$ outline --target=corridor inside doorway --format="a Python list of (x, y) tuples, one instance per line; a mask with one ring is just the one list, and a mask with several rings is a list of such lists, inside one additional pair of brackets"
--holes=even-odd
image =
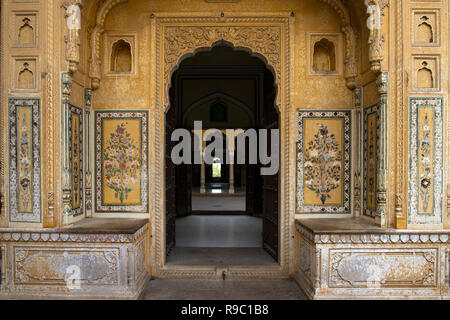
[[(245, 138), (245, 164), (238, 160), (236, 149), (229, 149), (229, 138), (226, 134), (227, 130), (258, 130), (265, 129), (269, 132), (279, 128), (279, 115), (274, 103), (276, 92), (273, 73), (260, 58), (232, 47), (225, 43), (221, 43), (210, 49), (202, 51), (182, 61), (172, 78), (172, 85), (170, 89), (170, 107), (166, 114), (165, 130), (166, 142), (166, 266), (278, 266), (279, 249), (278, 236), (279, 223), (278, 192), (278, 173), (271, 176), (260, 175), (263, 164), (259, 161), (250, 161), (250, 144), (256, 145), (259, 152), (260, 142)], [(172, 141), (172, 132), (181, 128), (194, 134), (196, 122), (201, 122), (203, 140), (198, 143), (203, 149), (201, 164), (194, 162), (196, 148), (192, 148), (192, 164), (175, 165), (171, 158), (173, 149), (179, 141)], [(216, 129), (222, 134), (224, 142), (219, 153), (215, 147), (212, 162), (205, 161), (205, 149), (217, 142), (208, 135), (211, 129)], [(268, 156), (272, 152), (271, 147), (267, 145)], [(195, 134), (191, 142), (194, 147)], [(265, 143), (270, 144), (270, 136)], [(232, 162), (226, 161), (228, 155)]]

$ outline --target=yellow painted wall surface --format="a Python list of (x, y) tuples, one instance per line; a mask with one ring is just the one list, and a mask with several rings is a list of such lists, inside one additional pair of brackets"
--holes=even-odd
[[(315, 2), (304, 0), (298, 1), (276, 0), (272, 1), (264, 0), (243, 0), (238, 3), (221, 4), (213, 3), (206, 3), (202, 0), (180, 1), (143, 1), (131, 0), (125, 4), (119, 5), (110, 12), (105, 23), (105, 32), (100, 43), (104, 44), (106, 33), (115, 31), (126, 32), (137, 32), (138, 76), (103, 78), (99, 89), (94, 93), (94, 109), (104, 109), (149, 108), (150, 102), (150, 83), (155, 80), (150, 70), (151, 48), (151, 28), (148, 22), (144, 22), (147, 15), (160, 12), (179, 14), (181, 12), (193, 12), (218, 14), (222, 12), (240, 12), (244, 11), (253, 12), (295, 12), (295, 47), (293, 51), (295, 62), (294, 77), (295, 81), (291, 89), (293, 106), (308, 109), (320, 108), (335, 109), (341, 109), (352, 108), (352, 92), (345, 86), (345, 80), (342, 75), (334, 76), (308, 76), (308, 34), (312, 32), (329, 33), (341, 32), (341, 22), (336, 12), (328, 5), (319, 1)], [(105, 48), (102, 44), (101, 53), (101, 58), (105, 57)], [(341, 67), (344, 61), (340, 61)]]

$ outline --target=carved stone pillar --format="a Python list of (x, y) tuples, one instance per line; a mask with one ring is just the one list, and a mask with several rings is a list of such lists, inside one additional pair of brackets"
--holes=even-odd
[(68, 69), (70, 74), (72, 75), (77, 72), (80, 59), (80, 40), (81, 18), (81, 10), (83, 7), (83, 0), (71, 0), (63, 3), (62, 6), (66, 11), (65, 15), (66, 23), (66, 33), (65, 37), (66, 49), (66, 60), (68, 63)]
[(234, 194), (235, 193), (234, 180), (234, 164), (231, 163), (230, 166), (229, 171), (229, 192), (230, 194)]
[(69, 112), (69, 101), (72, 88), (72, 79), (68, 72), (64, 72), (62, 75), (62, 112), (63, 116), (62, 123), (62, 172), (63, 210), (63, 226), (70, 224), (70, 220), (72, 213), (72, 179), (69, 149), (69, 130), (68, 126)]
[(201, 184), (200, 188), (200, 192), (201, 194), (205, 194), (206, 193), (205, 182), (206, 181), (205, 176), (205, 164), (203, 159), (202, 158), (201, 167), (201, 173), (200, 184)]
[(380, 220), (380, 225), (383, 227), (387, 227), (387, 187), (387, 157), (388, 153), (387, 144), (387, 104), (388, 94), (389, 78), (387, 72), (382, 72), (378, 75), (377, 82), (377, 87), (381, 97), (380, 102), (380, 139), (379, 143), (380, 147), (379, 150), (377, 172), (377, 201), (376, 208), (377, 216)]

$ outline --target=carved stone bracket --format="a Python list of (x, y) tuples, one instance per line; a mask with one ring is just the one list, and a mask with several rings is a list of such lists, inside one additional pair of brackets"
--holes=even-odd
[(66, 24), (66, 33), (65, 37), (66, 49), (66, 60), (69, 65), (68, 69), (71, 76), (72, 75), (77, 72), (80, 59), (80, 40), (81, 18), (80, 12), (83, 7), (83, 0), (70, 0), (72, 1), (67, 1), (62, 4), (62, 8), (66, 10), (65, 14)]
[[(381, 63), (384, 58), (384, 45), (385, 39), (382, 28), (383, 26), (382, 21), (384, 16), (384, 12), (385, 8), (389, 6), (389, 0), (366, 0), (366, 4), (368, 8), (368, 12), (372, 15), (374, 15), (374, 20), (371, 26), (370, 31), (368, 45), (369, 43), (369, 61), (371, 66), (371, 70), (376, 74), (379, 74), (381, 71)], [(373, 10), (369, 8), (374, 8)]]
[(101, 76), (101, 66), (102, 62), (100, 58), (100, 37), (104, 31), (104, 25), (106, 18), (107, 14), (115, 7), (120, 4), (127, 2), (129, 0), (105, 0), (101, 5), (97, 12), (96, 20), (96, 24), (92, 32), (91, 41), (91, 49), (89, 77), (91, 78), (91, 87), (95, 90), (99, 88)]

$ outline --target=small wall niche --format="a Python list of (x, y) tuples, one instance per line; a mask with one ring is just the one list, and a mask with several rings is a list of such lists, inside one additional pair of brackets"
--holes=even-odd
[(12, 70), (11, 71), (14, 76), (11, 77), (11, 87), (13, 91), (24, 92), (35, 92), (39, 90), (39, 85), (38, 76), (39, 70), (37, 57), (33, 57), (13, 56), (11, 66)]
[(110, 66), (110, 73), (130, 73), (132, 70), (132, 57), (131, 48), (130, 44), (123, 40), (119, 40), (113, 44), (111, 55)]
[(425, 92), (430, 91), (436, 91), (440, 90), (440, 80), (439, 60), (437, 56), (415, 56), (414, 58), (412, 71), (413, 75), (413, 90)]
[(324, 38), (314, 44), (313, 61), (313, 68), (314, 72), (319, 73), (331, 73), (336, 72), (336, 58), (335, 45), (330, 41)]
[(311, 33), (309, 37), (309, 75), (325, 76), (330, 75), (342, 75), (342, 35), (339, 33)]
[(117, 77), (120, 76), (133, 76), (137, 75), (137, 61), (136, 34), (107, 33), (105, 36), (105, 59), (106, 63), (104, 72), (106, 77), (111, 76)]
[(438, 46), (440, 37), (439, 30), (439, 10), (429, 10), (423, 11), (413, 10), (412, 28), (413, 32), (413, 46)]
[(14, 33), (10, 36), (13, 40), (13, 47), (36, 48), (38, 43), (38, 21), (36, 12), (14, 12), (14, 28), (10, 31)]

